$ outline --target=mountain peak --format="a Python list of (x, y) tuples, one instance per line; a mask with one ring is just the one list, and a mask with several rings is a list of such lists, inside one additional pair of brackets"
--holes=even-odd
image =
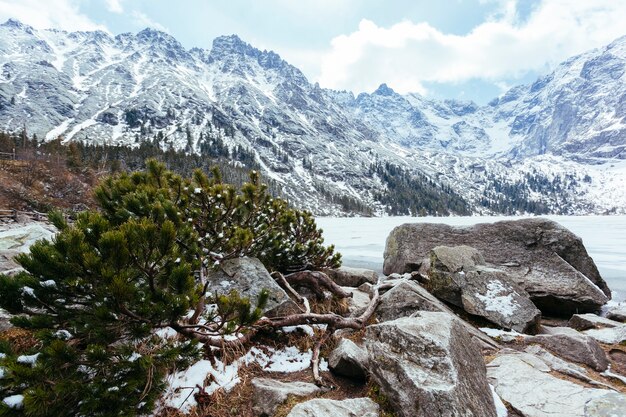
[(386, 83), (382, 83), (373, 93), (373, 94), (383, 96), (391, 96), (395, 94), (395, 91), (389, 87), (388, 87)]
[(244, 41), (236, 35), (227, 35), (218, 37), (214, 39), (211, 51), (211, 53), (227, 54), (256, 55), (260, 54), (260, 51)]
[(16, 19), (10, 18), (6, 21), (6, 22), (1, 24), (0, 26), (7, 27), (15, 28), (30, 32), (34, 29), (30, 26), (25, 24)]
[(164, 42), (170, 44), (174, 44), (179, 45), (179, 42), (173, 37), (167, 33), (153, 28), (148, 27), (141, 31), (137, 33), (136, 38), (142, 41), (150, 43), (159, 42)]

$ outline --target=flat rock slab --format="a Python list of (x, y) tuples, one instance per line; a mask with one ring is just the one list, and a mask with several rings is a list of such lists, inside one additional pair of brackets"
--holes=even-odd
[(476, 225), (468, 227), (455, 227), (442, 224), (406, 224), (395, 228), (387, 239), (384, 257), (384, 274), (411, 272), (420, 266), (433, 248), (440, 245), (451, 246), (467, 245), (479, 250), (488, 265), (505, 270), (523, 288), (528, 292), (536, 306), (545, 313), (565, 316), (576, 312), (595, 312), (610, 299), (610, 290), (600, 275), (595, 264), (587, 252), (580, 238), (555, 222), (545, 219), (535, 218)]
[(251, 306), (255, 306), (261, 292), (264, 288), (269, 291), (269, 298), (264, 310), (264, 314), (269, 317), (292, 314), (300, 311), (296, 303), (290, 299), (286, 292), (276, 283), (264, 266), (257, 258), (242, 257), (222, 262), (218, 270), (212, 271), (208, 274), (207, 279), (210, 284), (208, 290), (209, 294), (227, 294), (234, 290), (241, 296), (250, 298)]
[(286, 417), (378, 417), (380, 414), (380, 406), (369, 398), (357, 398), (344, 400), (316, 399), (307, 401), (296, 405)]
[(487, 366), (487, 374), (498, 395), (523, 417), (590, 417), (585, 410), (588, 403), (593, 400), (598, 400), (614, 392), (603, 389), (589, 388), (556, 377), (550, 374), (551, 369), (539, 357), (526, 353), (506, 353), (496, 357)]
[(484, 362), (480, 351), (465, 327), (451, 315), (438, 312), (420, 312), (411, 317), (407, 317), (367, 327), (366, 332), (365, 344), (368, 354), (370, 375), (380, 387), (382, 393), (388, 398), (398, 415), (406, 417), (458, 416), (462, 409), (465, 417), (496, 417), (495, 405), (486, 377)]
[(617, 417), (626, 416), (626, 396), (618, 393), (609, 393), (607, 395), (593, 399), (586, 404), (585, 409), (585, 417)]
[(625, 324), (618, 327), (606, 328), (591, 329), (583, 331), (584, 334), (589, 336), (601, 343), (608, 344), (618, 344), (622, 343), (626, 341), (626, 324)]
[(357, 287), (365, 283), (376, 284), (378, 281), (378, 274), (372, 270), (360, 268), (355, 268), (342, 266), (338, 268), (325, 270), (324, 271), (332, 280), (340, 286)]
[(263, 417), (272, 417), (279, 406), (288, 400), (289, 396), (300, 397), (305, 397), (319, 392), (320, 388), (313, 384), (302, 382), (283, 382), (271, 379), (263, 378), (256, 378), (251, 381), (253, 392), (253, 410), (256, 416)]

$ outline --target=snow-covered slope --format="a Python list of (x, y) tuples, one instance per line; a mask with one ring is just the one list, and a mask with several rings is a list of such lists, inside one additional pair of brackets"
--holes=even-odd
[(626, 195), (622, 192), (626, 171), (616, 160), (626, 159), (624, 61), (626, 57), (626, 38), (619, 39), (606, 48), (572, 58), (532, 85), (517, 87), (485, 107), (471, 102), (429, 100), (416, 94), (399, 95), (384, 84), (373, 93), (357, 95), (320, 88), (273, 52), (257, 50), (234, 35), (215, 39), (210, 50), (195, 48), (186, 51), (172, 36), (152, 29), (113, 37), (103, 32), (38, 31), (12, 19), (0, 26), (0, 129), (15, 131), (24, 128), (48, 140), (56, 138), (133, 146), (140, 141), (158, 139), (163, 146), (199, 153), (218, 137), (231, 149), (244, 149), (252, 155), (265, 174), (282, 185), (286, 198), (321, 215), (347, 211), (344, 197), (367, 206), (379, 214), (389, 211), (388, 203), (382, 203), (381, 194), (394, 191), (388, 177), (372, 167), (393, 164), (421, 178), (430, 188), (421, 195), (430, 195), (439, 189), (463, 198), (472, 212), (485, 213), (510, 209), (561, 212), (626, 211)]

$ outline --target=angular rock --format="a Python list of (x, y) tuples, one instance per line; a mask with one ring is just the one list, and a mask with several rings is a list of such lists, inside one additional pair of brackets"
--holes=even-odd
[(263, 378), (256, 378), (251, 381), (253, 392), (253, 411), (257, 417), (272, 417), (280, 405), (287, 401), (289, 396), (300, 397), (305, 397), (319, 392), (321, 389), (314, 384), (302, 382), (283, 382), (271, 379)]
[(596, 311), (610, 299), (610, 291), (583, 245), (581, 239), (565, 228), (550, 220), (535, 218), (476, 225), (469, 227), (456, 227), (440, 224), (406, 224), (395, 228), (387, 239), (384, 258), (384, 274), (409, 272), (418, 268), (422, 261), (434, 247), (442, 245), (451, 246), (466, 245), (476, 248), (483, 256), (487, 264), (502, 269), (530, 294), (532, 300), (539, 309), (546, 313), (564, 316), (576, 313)]
[(464, 245), (458, 246), (437, 246), (430, 251), (430, 269), (440, 270), (450, 272), (466, 271), (474, 268), (478, 265), (485, 265), (485, 260), (479, 251), (472, 247)]
[[(400, 280), (395, 286), (380, 297), (380, 302), (376, 310), (376, 318), (382, 322), (394, 320), (403, 317), (409, 317), (420, 311), (444, 312), (456, 318), (453, 311), (446, 305), (431, 294), (419, 284), (414, 281)], [(459, 319), (459, 321), (481, 345), (487, 348), (497, 348), (498, 344), (466, 322)]]
[(207, 279), (210, 284), (208, 290), (211, 294), (215, 293), (226, 294), (235, 289), (241, 296), (248, 297), (254, 306), (262, 290), (266, 288), (269, 292), (269, 298), (263, 313), (268, 317), (292, 314), (300, 311), (296, 303), (290, 299), (286, 292), (278, 285), (258, 259), (254, 258), (243, 257), (229, 260), (222, 262), (218, 270), (212, 271), (208, 274)]
[(368, 353), (370, 374), (400, 416), (409, 417), (456, 416), (462, 411), (464, 416), (483, 417), (496, 417), (496, 412), (493, 398), (486, 379), (486, 372), (481, 353), (466, 329), (459, 321), (449, 314), (437, 312), (419, 312), (413, 317), (407, 317), (367, 327), (365, 345)]
[(607, 312), (606, 317), (609, 319), (621, 322), (623, 323), (626, 322), (626, 305), (624, 304), (620, 304), (618, 305), (610, 308)]
[(600, 398), (612, 392), (604, 389), (589, 388), (556, 377), (550, 374), (551, 369), (539, 358), (533, 355), (525, 353), (512, 353), (508, 352), (498, 356), (487, 365), (487, 374), (498, 395), (524, 417), (588, 417), (585, 413), (585, 406), (591, 400)]
[(348, 309), (351, 314), (355, 316), (359, 315), (366, 309), (370, 302), (370, 295), (367, 293), (358, 289), (350, 287), (342, 287), (343, 290), (349, 293), (352, 293), (352, 297), (346, 299), (348, 305)]
[(562, 374), (570, 376), (592, 385), (613, 389), (611, 386), (593, 379), (588, 374), (586, 368), (566, 361), (554, 355), (539, 345), (530, 345), (525, 348), (524, 351), (542, 359), (549, 368)]
[(618, 327), (622, 324), (616, 321), (593, 314), (589, 313), (585, 314), (576, 314), (571, 317), (567, 325), (572, 328), (580, 331), (589, 329), (596, 328), (596, 329), (609, 327), (610, 328), (614, 327)]
[(610, 344), (619, 344), (626, 341), (626, 324), (615, 327), (610, 327), (594, 329), (590, 329), (583, 332), (584, 334), (589, 336), (601, 343)]
[(540, 345), (555, 353), (558, 356), (571, 361), (587, 365), (597, 371), (603, 371), (607, 369), (609, 363), (606, 354), (600, 345), (591, 337), (580, 333), (573, 329), (569, 328), (546, 328), (549, 333), (526, 338), (524, 342), (530, 344), (535, 343)]
[(528, 293), (518, 285), (503, 271), (483, 266), (484, 262), (482, 256), (476, 249), (466, 246), (449, 247), (443, 246), (437, 246), (431, 252), (431, 267), (428, 273), (429, 280), (423, 286), (437, 297), (464, 309), (468, 313), (482, 317), (504, 328), (527, 333), (537, 333), (541, 313), (530, 300)]
[(337, 346), (331, 353), (328, 358), (328, 363), (329, 367), (333, 372), (346, 377), (356, 379), (365, 379), (367, 371), (367, 352), (348, 339), (342, 339)]
[(357, 289), (370, 295), (373, 295), (374, 291), (374, 284), (368, 283), (364, 283), (358, 286)]
[(335, 269), (329, 269), (324, 271), (332, 280), (340, 286), (357, 287), (364, 283), (376, 284), (378, 281), (378, 274), (372, 270), (360, 268), (355, 268), (343, 266)]
[(401, 281), (380, 297), (380, 302), (376, 310), (376, 316), (378, 320), (383, 322), (397, 319), (397, 318), (410, 316), (417, 311), (443, 311), (452, 313), (448, 307), (416, 282), (412, 281)]
[(296, 405), (286, 417), (378, 417), (380, 413), (380, 406), (369, 398), (356, 398), (343, 400), (317, 399), (310, 400)]
[(626, 396), (618, 393), (609, 393), (605, 395), (591, 400), (585, 405), (585, 417), (607, 417), (626, 416)]

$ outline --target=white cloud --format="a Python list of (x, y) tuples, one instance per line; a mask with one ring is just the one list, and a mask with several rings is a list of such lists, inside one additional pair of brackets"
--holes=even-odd
[(104, 30), (108, 31), (105, 26), (94, 22), (79, 10), (78, 1), (72, 0), (0, 0), (0, 20), (4, 21), (9, 18), (13, 18), (39, 29), (54, 28), (72, 31)]
[(399, 92), (425, 92), (424, 82), (458, 83), (474, 79), (484, 79), (495, 83), (520, 77), (532, 71), (544, 71), (571, 56), (608, 43), (626, 33), (626, 2), (613, 0), (576, 1), (566, 0), (542, 0), (527, 18), (521, 20), (515, 11), (515, 0), (500, 1), (498, 12), (463, 36), (444, 33), (427, 23), (400, 22), (388, 28), (380, 27), (373, 22), (363, 19), (355, 32), (333, 38), (329, 51), (323, 56), (319, 78), (321, 86), (356, 91), (371, 91), (384, 81)]
[(120, 14), (124, 12), (124, 9), (122, 5), (122, 1), (120, 0), (105, 0), (107, 8), (110, 12)]
[(145, 14), (136, 10), (131, 13), (131, 16), (135, 25), (141, 28), (149, 27), (155, 29), (168, 33), (170, 33), (169, 29), (161, 24), (155, 21)]

